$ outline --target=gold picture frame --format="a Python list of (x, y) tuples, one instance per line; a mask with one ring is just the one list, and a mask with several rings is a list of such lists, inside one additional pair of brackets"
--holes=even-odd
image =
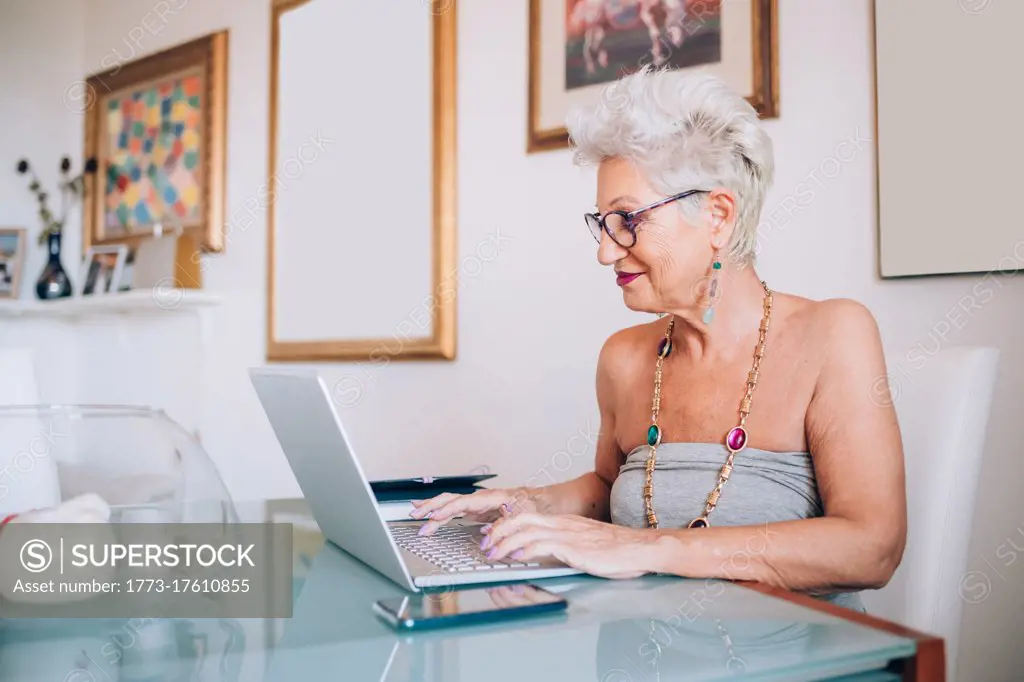
[[(615, 53), (605, 50), (604, 65), (598, 60), (593, 81), (587, 84), (574, 83), (580, 90), (580, 95), (570, 95), (567, 84), (572, 74), (568, 54), (568, 26), (576, 9), (586, 14), (583, 3), (596, 4), (588, 0), (576, 0), (577, 4), (570, 11), (571, 0), (529, 0), (529, 16), (527, 153), (569, 148), (569, 137), (565, 125), (551, 125), (552, 118), (564, 119), (563, 106), (554, 106), (561, 117), (547, 111), (545, 91), (553, 89), (547, 81), (552, 73), (560, 73), (561, 85), (559, 96), (571, 104), (600, 101), (595, 87), (653, 60), (654, 50), (661, 51), (667, 64), (687, 45), (684, 39), (710, 27), (717, 29), (719, 41), (740, 40), (742, 34), (723, 35), (720, 10), (723, 4), (749, 12), (751, 64), (746, 82), (730, 83), (739, 90), (749, 92), (747, 98), (763, 119), (779, 117), (777, 0), (679, 0), (686, 12), (673, 26), (676, 36), (683, 36), (683, 42), (677, 46), (669, 38), (669, 24), (673, 21), (666, 13), (660, 41), (650, 45), (646, 54), (638, 60), (633, 53), (622, 64), (616, 63)], [(557, 16), (567, 24), (562, 32), (547, 30), (542, 18)], [(618, 3), (622, 12), (636, 11), (639, 0)], [(563, 41), (556, 47), (543, 43), (546, 37), (550, 43), (555, 36)], [(713, 11), (719, 15), (713, 24), (709, 18)], [(546, 55), (554, 63), (542, 64)], [(560, 14), (553, 5), (565, 8)], [(639, 34), (646, 35), (646, 29), (640, 29)]]
[[(431, 170), (430, 261), (431, 296), (429, 336), (401, 340), (394, 350), (396, 339), (372, 338), (309, 340), (285, 340), (277, 338), (275, 331), (279, 313), (276, 292), (276, 222), (274, 209), (268, 210), (266, 360), (281, 362), (312, 361), (351, 361), (366, 360), (385, 364), (391, 360), (455, 359), (456, 353), (456, 334), (457, 284), (455, 277), (457, 257), (456, 204), (457, 117), (456, 112), (456, 48), (457, 30), (456, 3), (452, 2), (441, 8), (419, 8), (430, 15), (432, 74), (430, 110), (432, 115), (429, 157)], [(281, 20), (284, 15), (315, 0), (272, 0), (269, 106), (268, 187), (274, 187), (274, 174), (279, 162), (277, 149), (280, 72)]]
[[(126, 244), (134, 250), (144, 239), (172, 235), (178, 240), (174, 280), (183, 288), (201, 288), (200, 253), (218, 253), (224, 250), (224, 202), (226, 157), (228, 31), (213, 33), (90, 76), (85, 82), (85, 158), (96, 158), (98, 172), (86, 182), (83, 203), (83, 254), (93, 245)], [(115, 210), (108, 203), (108, 195), (112, 201), (120, 200)]]
[(19, 299), (24, 274), (26, 257), (27, 232), (26, 228), (0, 227), (0, 299)]

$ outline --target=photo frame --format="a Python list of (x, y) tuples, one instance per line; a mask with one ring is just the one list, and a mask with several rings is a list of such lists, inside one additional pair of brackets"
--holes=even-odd
[(23, 228), (0, 228), (0, 299), (17, 299), (20, 294), (20, 287), (23, 276), (26, 252), (27, 231)]
[(126, 244), (106, 245), (89, 247), (83, 262), (79, 279), (82, 287), (80, 291), (82, 296), (103, 295), (118, 292), (122, 279), (129, 248)]
[(85, 116), (85, 158), (96, 158), (97, 172), (86, 185), (83, 207), (83, 252), (93, 245), (125, 243), (135, 247), (144, 239), (170, 232), (180, 235), (175, 275), (185, 289), (202, 287), (198, 253), (220, 253), (224, 247), (224, 203), (228, 32), (220, 31), (88, 77), (85, 94), (90, 104)]
[[(343, 3), (314, 0), (272, 0), (268, 162), (266, 186), (273, 196), (267, 211), (267, 272), (266, 359), (272, 362), (367, 361), (379, 367), (394, 361), (453, 360), (456, 355), (456, 312), (460, 273), (456, 228), (457, 2), (426, 9), (419, 4)], [(352, 70), (343, 89), (325, 87), (307, 76), (327, 63), (352, 63), (378, 53), (374, 70)], [(352, 30), (343, 42), (335, 39), (333, 27), (343, 25), (366, 27), (388, 25), (390, 48), (381, 54), (373, 31)], [(374, 91), (375, 107), (352, 107), (351, 92)], [(402, 154), (402, 163), (381, 152), (380, 139)], [(386, 220), (381, 207), (400, 207), (402, 216)], [(325, 295), (331, 299), (329, 312), (310, 302)], [(380, 88), (379, 73), (390, 73), (388, 88)]]
[(529, 0), (529, 75), (527, 153), (566, 148), (570, 142), (565, 125), (566, 117), (574, 107), (599, 103), (604, 85), (645, 65), (684, 70), (704, 70), (716, 75), (745, 96), (763, 119), (779, 116), (777, 0), (550, 0)]

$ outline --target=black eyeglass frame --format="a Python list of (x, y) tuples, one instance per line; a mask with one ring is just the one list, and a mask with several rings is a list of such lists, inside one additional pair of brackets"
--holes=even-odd
[[(630, 248), (636, 244), (637, 239), (635, 219), (641, 214), (690, 196), (710, 190), (692, 189), (667, 197), (645, 206), (631, 211), (610, 211), (603, 216), (596, 212), (584, 214), (588, 230), (598, 243), (600, 243), (600, 232), (607, 233), (615, 243), (624, 248)], [(632, 241), (628, 244), (621, 243), (607, 227), (606, 218), (612, 215), (618, 215), (623, 218), (626, 229), (632, 237)], [(592, 226), (592, 221), (600, 228), (595, 231)]]

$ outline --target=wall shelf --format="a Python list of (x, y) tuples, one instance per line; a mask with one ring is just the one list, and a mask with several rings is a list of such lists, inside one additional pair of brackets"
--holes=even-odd
[(28, 317), (41, 318), (74, 318), (105, 314), (163, 314), (187, 312), (220, 305), (220, 298), (197, 289), (156, 288), (99, 295), (78, 296), (52, 301), (28, 300), (0, 300), (0, 318)]

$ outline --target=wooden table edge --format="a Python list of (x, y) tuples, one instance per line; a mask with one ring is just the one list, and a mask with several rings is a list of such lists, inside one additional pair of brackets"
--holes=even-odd
[(915, 682), (945, 682), (945, 663), (944, 640), (940, 637), (915, 630), (879, 617), (845, 608), (807, 594), (796, 593), (777, 587), (755, 582), (737, 581), (737, 585), (808, 608), (835, 616), (845, 620), (903, 637), (915, 640), (917, 649), (914, 657), (892, 670), (901, 674), (904, 680)]

